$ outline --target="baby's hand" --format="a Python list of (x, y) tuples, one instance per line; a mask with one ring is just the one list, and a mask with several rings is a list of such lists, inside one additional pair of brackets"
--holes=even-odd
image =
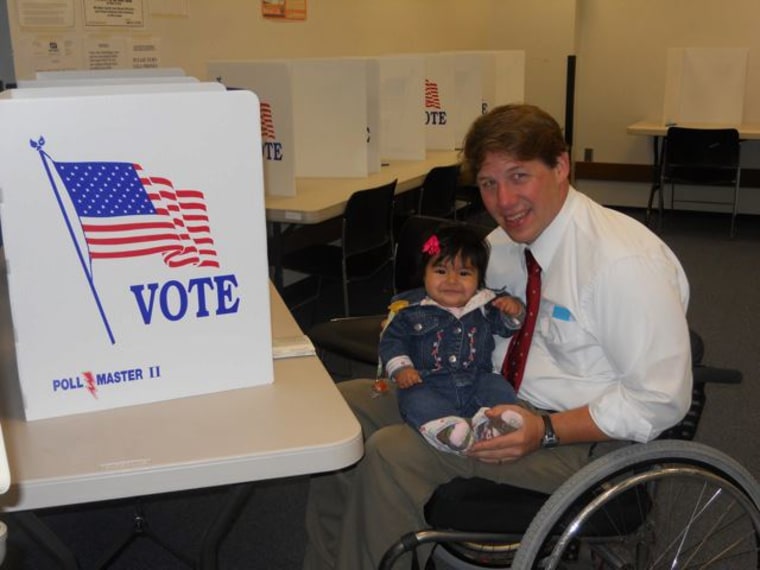
[(523, 309), (523, 305), (517, 298), (509, 296), (496, 297), (491, 303), (502, 312), (512, 317), (516, 317), (520, 315)]
[(419, 372), (416, 369), (409, 367), (397, 371), (394, 375), (394, 380), (398, 387), (402, 389), (405, 389), (422, 382)]

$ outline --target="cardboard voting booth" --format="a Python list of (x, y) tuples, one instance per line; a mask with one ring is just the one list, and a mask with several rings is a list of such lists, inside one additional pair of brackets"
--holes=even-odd
[(52, 96), (71, 97), (98, 95), (121, 95), (129, 93), (161, 93), (181, 91), (225, 91), (224, 85), (212, 82), (175, 83), (168, 84), (162, 83), (142, 83), (118, 84), (96, 82), (90, 83), (84, 83), (80, 85), (63, 84), (59, 85), (55, 84), (48, 85), (43, 88), (20, 88), (0, 92), (0, 99), (17, 99), (48, 98)]
[(484, 92), (483, 87), (486, 61), (483, 55), (477, 52), (455, 52), (444, 54), (451, 58), (451, 66), (453, 73), (453, 108), (449, 118), (451, 125), (454, 144), (454, 148), (461, 148), (462, 142), (471, 124), (483, 111)]
[[(230, 88), (244, 88), (255, 92), (271, 111), (271, 129), (277, 138), (267, 139), (270, 133), (264, 132), (264, 166), (268, 194), (290, 197), (295, 194), (295, 177), (365, 177), (380, 169), (379, 104), (378, 94), (379, 70), (375, 61), (358, 58), (327, 59), (264, 60), (258, 61), (212, 61), (207, 64), (208, 75), (217, 79)], [(262, 127), (267, 124), (264, 117)]]
[(369, 146), (377, 144), (370, 131), (369, 92), (370, 83), (377, 85), (377, 69), (370, 66), (369, 60), (339, 58), (335, 59), (306, 59), (290, 61), (293, 85), (293, 113), (295, 128), (296, 162), (296, 176), (307, 177), (366, 177), (369, 173), (379, 170), (379, 163), (371, 169)]
[(176, 91), (101, 95), (90, 95), (0, 99), (0, 208), (20, 385), (27, 420), (102, 410), (271, 383), (273, 375), (258, 98), (251, 92), (218, 90)]
[(663, 115), (663, 124), (694, 123), (712, 123), (718, 125), (737, 125), (743, 123), (745, 89), (748, 55), (748, 48), (670, 48), (668, 52), (666, 82)]
[(482, 93), (483, 99), (483, 113), (496, 106), (511, 103), (523, 103), (525, 99), (525, 52), (521, 50), (496, 50), (492, 51), (482, 51), (478, 52), (483, 59)]
[(426, 55), (425, 106), (425, 122), (428, 149), (449, 150), (460, 148), (467, 131), (474, 120), (489, 109), (499, 105), (524, 101), (525, 69), (525, 51), (511, 50), (433, 52)]
[(430, 150), (452, 150), (456, 148), (455, 127), (451, 117), (456, 114), (455, 75), (454, 69), (455, 58), (447, 54), (435, 53), (437, 54), (426, 54), (425, 84), (424, 89), (425, 122), (426, 136), (426, 148)]
[(70, 79), (82, 79), (123, 78), (148, 78), (171, 77), (183, 77), (187, 75), (182, 68), (176, 67), (160, 67), (156, 68), (122, 69), (73, 70), (57, 70), (35, 71), (35, 79), (65, 80)]
[(380, 77), (379, 87), (380, 125), (380, 153), (383, 160), (424, 160), (426, 156), (426, 134), (425, 125), (422, 119), (425, 115), (425, 57), (418, 55), (402, 55), (400, 56), (384, 56), (377, 59)]
[(275, 196), (296, 196), (295, 175), (295, 144), (293, 118), (292, 84), (290, 69), (286, 62), (264, 61), (230, 61), (228, 62), (208, 62), (208, 75), (231, 89), (248, 89), (256, 93), (260, 101), (260, 114), (263, 167), (266, 193)]

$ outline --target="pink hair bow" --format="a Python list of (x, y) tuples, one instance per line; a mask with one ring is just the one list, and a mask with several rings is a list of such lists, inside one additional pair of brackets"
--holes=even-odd
[(436, 235), (432, 235), (424, 244), (422, 248), (422, 252), (426, 253), (432, 257), (438, 255), (440, 252), (440, 244), (438, 239)]

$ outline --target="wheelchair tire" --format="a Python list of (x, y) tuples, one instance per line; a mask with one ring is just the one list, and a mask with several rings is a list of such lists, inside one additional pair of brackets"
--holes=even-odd
[[(675, 440), (660, 440), (645, 444), (636, 444), (614, 451), (592, 462), (569, 479), (554, 492), (534, 518), (523, 536), (512, 566), (514, 570), (562, 568), (568, 551), (578, 556), (579, 544), (585, 546), (589, 561), (607, 568), (636, 569), (683, 568), (710, 568), (735, 570), (760, 567), (760, 485), (743, 466), (718, 450), (695, 442)], [(631, 520), (629, 507), (625, 521), (620, 503), (641, 507)], [(605, 526), (593, 522), (605, 521)]]

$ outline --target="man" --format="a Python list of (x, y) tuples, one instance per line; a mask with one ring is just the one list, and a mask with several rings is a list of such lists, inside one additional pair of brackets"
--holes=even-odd
[[(365, 456), (353, 469), (313, 478), (307, 512), (308, 545), (304, 568), (351, 570), (376, 568), (386, 549), (404, 533), (424, 527), (423, 507), (436, 487), (456, 477), (479, 477), (548, 493), (597, 456), (629, 441), (647, 442), (680, 420), (689, 408), (691, 391), (691, 358), (687, 323), (688, 283), (678, 260), (662, 241), (635, 220), (596, 204), (569, 185), (569, 158), (559, 125), (548, 114), (530, 104), (498, 107), (476, 120), (466, 136), (463, 151), (465, 171), (475, 179), (487, 210), (500, 226), (489, 236), (492, 252), (486, 281), (489, 288), (505, 288), (525, 300), (530, 314), (532, 293), (537, 305), (532, 335), (507, 353), (507, 341), (496, 339), (493, 364), (519, 386), (520, 405), (495, 406), (490, 412), (494, 417), (509, 409), (523, 417), (521, 429), (474, 445), (466, 458), (436, 451), (400, 420), (393, 395), (370, 398), (370, 380), (341, 383), (340, 389), (361, 422), (365, 439)], [(526, 288), (529, 263), (534, 274), (530, 292)]]

